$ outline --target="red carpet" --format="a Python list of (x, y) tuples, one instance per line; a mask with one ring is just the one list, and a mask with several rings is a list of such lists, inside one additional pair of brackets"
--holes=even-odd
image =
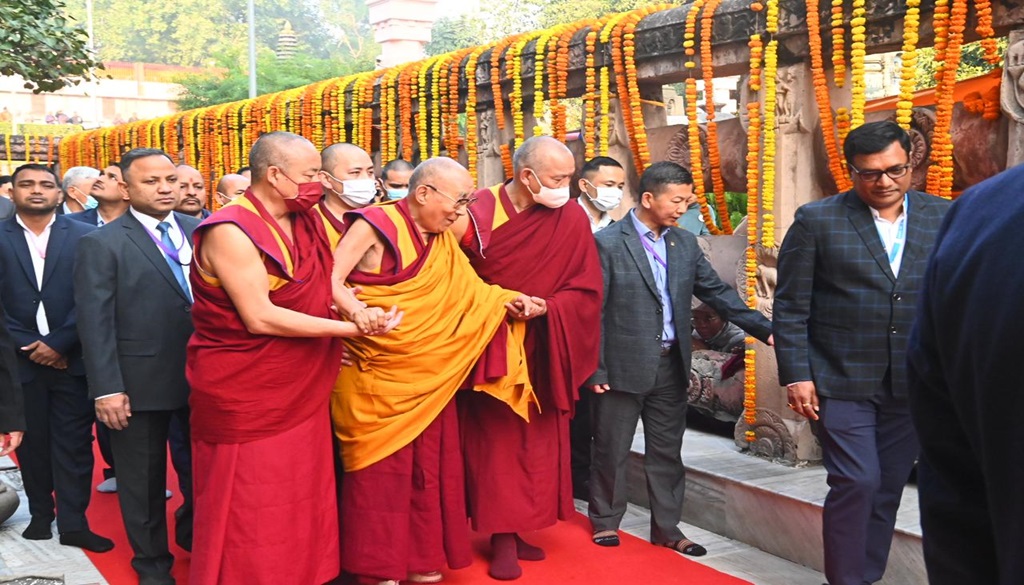
[[(740, 585), (748, 583), (692, 561), (676, 553), (623, 533), (620, 546), (612, 549), (591, 544), (589, 522), (584, 516), (576, 514), (571, 520), (539, 532), (524, 535), (527, 541), (545, 549), (548, 558), (541, 562), (522, 562), (523, 577), (513, 583), (517, 585), (559, 585), (567, 583), (594, 585), (631, 584)], [(133, 585), (139, 582), (130, 564), (132, 554), (123, 526), (116, 494), (94, 493), (88, 513), (91, 529), (115, 541), (115, 549), (105, 554), (87, 553), (88, 557), (111, 585)], [(489, 539), (477, 535), (473, 543), (476, 560), (469, 568), (457, 571), (446, 571), (444, 583), (450, 585), (495, 585), (501, 582), (488, 578), (486, 555)], [(175, 562), (173, 574), (179, 585), (188, 584), (189, 554), (173, 544), (173, 531), (170, 540)], [(174, 470), (168, 465), (168, 486), (175, 494), (168, 502), (168, 525), (173, 528), (173, 512), (182, 502)], [(103, 464), (97, 449), (94, 485), (102, 481)]]

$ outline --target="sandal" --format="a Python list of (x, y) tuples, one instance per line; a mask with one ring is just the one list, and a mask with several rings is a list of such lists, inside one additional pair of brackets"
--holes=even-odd
[(660, 546), (665, 546), (685, 555), (699, 557), (707, 554), (706, 548), (686, 538), (674, 542), (664, 543)]
[(599, 546), (608, 547), (620, 546), (620, 539), (616, 530), (604, 530), (595, 532), (592, 536), (592, 541)]
[(409, 573), (407, 577), (406, 581), (413, 583), (426, 584), (435, 584), (443, 581), (443, 574), (439, 571), (430, 571), (432, 572), (420, 573)]

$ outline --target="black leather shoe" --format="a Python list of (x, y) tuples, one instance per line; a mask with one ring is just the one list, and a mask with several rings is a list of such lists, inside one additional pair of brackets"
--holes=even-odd
[(114, 544), (112, 540), (106, 538), (96, 534), (88, 530), (63, 533), (60, 536), (60, 544), (67, 546), (71, 546), (81, 548), (92, 552), (101, 553), (109, 551), (114, 548)]
[(47, 540), (52, 539), (53, 534), (51, 529), (52, 519), (32, 518), (29, 525), (22, 533), (23, 538), (30, 540)]

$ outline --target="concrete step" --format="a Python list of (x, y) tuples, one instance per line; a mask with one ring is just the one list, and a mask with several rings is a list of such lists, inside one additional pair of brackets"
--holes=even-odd
[[(821, 572), (823, 568), (821, 509), (828, 490), (825, 471), (822, 466), (789, 467), (740, 452), (731, 439), (697, 431), (686, 431), (683, 448), (683, 459), (687, 469), (687, 485), (682, 521), (785, 560)], [(925, 585), (927, 581), (921, 547), (921, 535), (916, 486), (909, 486), (904, 490), (888, 566), (882, 585)], [(642, 424), (635, 435), (628, 469), (629, 501), (645, 508), (648, 504), (646, 482), (643, 472), (644, 442)]]

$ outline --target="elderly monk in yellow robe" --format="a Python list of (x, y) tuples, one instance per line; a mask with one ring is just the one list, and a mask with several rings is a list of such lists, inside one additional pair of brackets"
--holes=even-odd
[[(514, 412), (525, 418), (534, 399), (521, 348), (525, 327), (510, 331), (506, 313), (519, 320), (539, 309), (536, 299), (484, 283), (474, 272), (453, 235), (446, 230), (472, 205), (473, 182), (468, 172), (452, 159), (440, 158), (424, 161), (410, 179), (410, 195), (405, 199), (348, 213), (347, 232), (336, 252), (333, 289), (336, 307), (362, 330), (375, 330), (389, 317), (384, 309), (398, 304), (406, 314), (401, 325), (385, 337), (352, 340), (348, 345), (354, 365), (344, 367), (332, 397), (332, 415), (345, 469), (342, 490), (342, 568), (363, 583), (438, 583), (444, 566), (460, 568), (471, 564), (458, 420), (453, 398), (486, 350), (489, 358), (500, 355), (500, 369), (489, 359), (486, 376), (474, 375), (474, 388), (507, 404)], [(352, 296), (349, 285), (363, 289), (358, 301)]]

